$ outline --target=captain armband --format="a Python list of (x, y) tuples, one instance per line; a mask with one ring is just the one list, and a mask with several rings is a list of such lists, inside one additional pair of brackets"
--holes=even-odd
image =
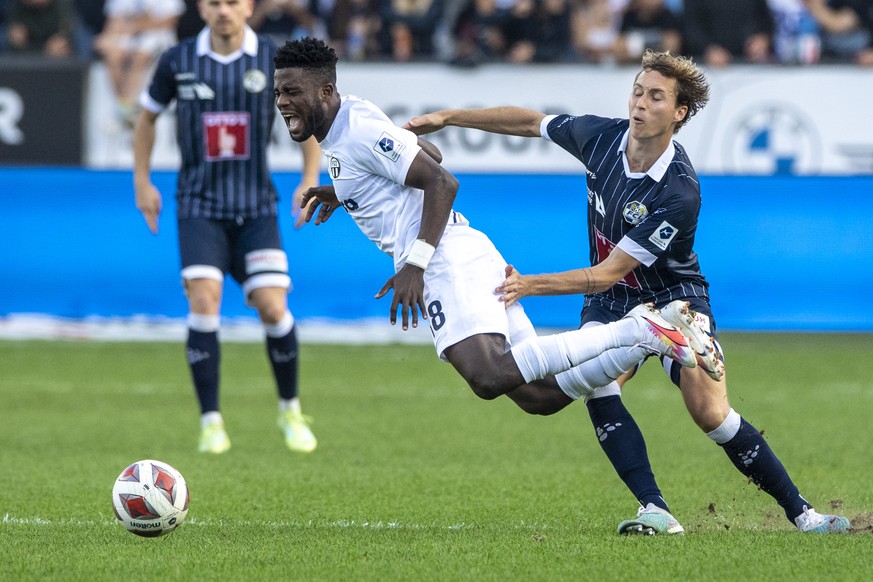
[(408, 257), (407, 255), (406, 263), (420, 268), (425, 271), (435, 251), (435, 247), (429, 244), (425, 241), (421, 239), (416, 239), (412, 244)]

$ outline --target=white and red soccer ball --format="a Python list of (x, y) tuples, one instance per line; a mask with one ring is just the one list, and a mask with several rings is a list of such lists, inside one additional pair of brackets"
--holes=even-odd
[(126, 529), (137, 535), (147, 537), (158, 537), (172, 532), (183, 522), (188, 512), (189, 500), (189, 492), (185, 479), (175, 468), (164, 462), (153, 460), (142, 460), (134, 463), (123, 470), (116, 480), (112, 490), (113, 506), (116, 517)]

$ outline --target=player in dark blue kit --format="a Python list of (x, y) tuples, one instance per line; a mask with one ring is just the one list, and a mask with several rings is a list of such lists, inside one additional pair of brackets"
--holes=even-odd
[[(231, 448), (219, 407), (219, 316), (224, 277), (227, 273), (242, 286), (248, 304), (256, 309), (265, 329), (267, 351), (279, 393), (279, 424), (289, 450), (311, 453), (317, 444), (298, 400), (297, 340), (293, 317), (286, 302), (291, 283), (277, 221), (277, 194), (267, 169), (267, 147), (276, 112), (272, 89), (274, 45), (245, 24), (253, 9), (253, 0), (199, 0), (198, 9), (207, 26), (197, 36), (168, 49), (160, 58), (151, 85), (141, 98), (142, 111), (136, 123), (134, 138), (136, 204), (152, 233), (157, 233), (162, 197), (150, 180), (150, 165), (157, 116), (175, 99), (178, 140), (182, 157), (177, 186), (179, 240), (184, 288), (189, 303), (187, 357), (202, 414), (199, 451), (220, 454)], [(314, 139), (304, 144), (304, 174), (291, 208), (298, 209), (301, 192), (318, 183), (320, 151)]]
[[(709, 302), (708, 285), (701, 273), (693, 247), (701, 201), (698, 179), (684, 148), (671, 138), (709, 99), (709, 85), (701, 71), (689, 59), (648, 51), (642, 59), (642, 69), (634, 81), (628, 105), (629, 119), (612, 119), (593, 116), (548, 115), (516, 107), (441, 111), (413, 118), (405, 126), (420, 135), (451, 125), (511, 135), (546, 138), (562, 147), (585, 164), (588, 190), (588, 225), (592, 267), (545, 275), (523, 276), (509, 266), (505, 283), (497, 289), (508, 306), (527, 295), (585, 294), (581, 326), (601, 325), (622, 318), (629, 309), (642, 302), (653, 302), (667, 321), (679, 327), (698, 353), (698, 366), (681, 369), (666, 360), (663, 366), (682, 393), (685, 404), (696, 424), (723, 449), (738, 470), (779, 502), (789, 520), (801, 531), (818, 533), (845, 532), (851, 527), (846, 517), (818, 514), (802, 496), (761, 434), (728, 404), (722, 355)], [(645, 357), (626, 348), (610, 350), (572, 370), (576, 384), (586, 388), (575, 393), (562, 383), (568, 398), (584, 397), (602, 448), (641, 506), (636, 518), (620, 523), (618, 533), (671, 534), (685, 532), (670, 512), (652, 473), (643, 436), (620, 398), (621, 388)]]

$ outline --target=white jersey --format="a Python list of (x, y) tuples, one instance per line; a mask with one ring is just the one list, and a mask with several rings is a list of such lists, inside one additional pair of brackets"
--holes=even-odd
[[(365, 235), (382, 250), (394, 258), (395, 270), (402, 268), (412, 244), (419, 234), (424, 195), (422, 190), (403, 185), (412, 162), (421, 149), (416, 134), (395, 125), (381, 110), (368, 101), (352, 96), (345, 96), (330, 130), (320, 145), (329, 162), (328, 166), (337, 197)], [(471, 336), (482, 334), (497, 334), (506, 338), (506, 348), (537, 335), (519, 302), (506, 308), (493, 290), (504, 281), (506, 262), (485, 234), (472, 228), (460, 213), (452, 211), (444, 233), (424, 274), (424, 299), (437, 353), (443, 358), (447, 348)]]
[(338, 199), (365, 235), (383, 251), (394, 258), (395, 268), (399, 269), (405, 261), (410, 246), (419, 234), (424, 194), (422, 190), (403, 185), (410, 167), (420, 149), (417, 136), (411, 132), (395, 125), (380, 109), (370, 102), (354, 96), (343, 96), (336, 118), (325, 139), (320, 143)]

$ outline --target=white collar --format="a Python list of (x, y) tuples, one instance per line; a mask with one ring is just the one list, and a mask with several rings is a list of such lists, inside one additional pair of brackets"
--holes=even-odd
[(196, 52), (197, 56), (209, 56), (213, 59), (223, 64), (227, 64), (236, 60), (244, 54), (255, 56), (258, 50), (258, 38), (255, 32), (246, 24), (244, 31), (244, 36), (241, 48), (228, 55), (220, 55), (212, 51), (210, 39), (210, 27), (204, 27), (198, 35), (196, 41)]
[(657, 182), (660, 182), (667, 170), (675, 154), (675, 145), (671, 139), (667, 148), (646, 173), (630, 173), (626, 155), (625, 154), (629, 137), (629, 130), (626, 130), (623, 136), (618, 150), (622, 155), (625, 173), (630, 178), (640, 178), (647, 175)]

